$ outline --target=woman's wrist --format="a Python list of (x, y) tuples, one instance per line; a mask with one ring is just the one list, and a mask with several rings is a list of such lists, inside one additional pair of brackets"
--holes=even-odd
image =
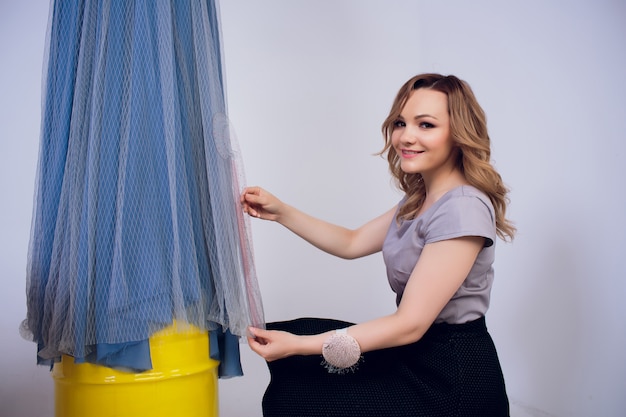
[(324, 343), (335, 331), (333, 331), (315, 335), (306, 335), (298, 336), (299, 341), (296, 349), (299, 355), (321, 355)]
[(280, 203), (280, 209), (276, 210), (275, 217), (275, 221), (280, 224), (288, 228), (289, 228), (289, 225), (291, 214), (295, 209), (291, 206), (283, 202)]

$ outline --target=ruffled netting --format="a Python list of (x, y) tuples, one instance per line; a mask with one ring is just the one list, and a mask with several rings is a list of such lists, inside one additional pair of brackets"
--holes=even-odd
[(137, 370), (150, 369), (148, 338), (173, 323), (188, 323), (211, 332), (212, 356), (222, 361), (221, 376), (240, 375), (238, 341), (249, 325), (264, 326), (263, 309), (255, 271), (249, 224), (238, 203), (244, 180), (240, 154), (229, 126), (226, 108), (217, 4), (213, 1), (161, 1), (144, 0), (94, 1), (65, 0), (51, 2), (43, 77), (42, 130), (27, 269), (27, 317), (21, 328), (23, 336), (38, 343), (38, 363), (51, 365), (64, 354), (85, 361)]

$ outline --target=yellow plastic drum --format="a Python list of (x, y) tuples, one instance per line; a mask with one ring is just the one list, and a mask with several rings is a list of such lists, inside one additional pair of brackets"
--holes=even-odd
[(150, 346), (153, 369), (142, 373), (129, 373), (87, 363), (75, 364), (72, 357), (64, 356), (60, 363), (55, 364), (52, 375), (55, 383), (55, 413), (57, 417), (179, 417), (218, 417), (218, 379), (217, 370), (218, 362), (209, 358), (209, 349), (208, 334), (195, 328), (174, 325), (150, 337)]

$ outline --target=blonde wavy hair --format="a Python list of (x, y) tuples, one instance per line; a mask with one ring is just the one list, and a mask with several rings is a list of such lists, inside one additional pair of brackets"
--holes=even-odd
[(384, 156), (386, 154), (390, 170), (398, 186), (408, 196), (405, 202), (399, 210), (398, 220), (414, 218), (424, 203), (426, 195), (424, 183), (420, 173), (404, 173), (400, 166), (400, 158), (393, 149), (391, 138), (395, 124), (403, 108), (412, 92), (418, 89), (430, 89), (446, 94), (448, 101), (448, 111), (450, 119), (450, 133), (459, 151), (456, 163), (468, 183), (488, 195), (495, 209), (497, 235), (504, 240), (512, 240), (516, 231), (513, 223), (506, 218), (506, 210), (509, 202), (508, 189), (503, 183), (502, 179), (491, 163), (490, 139), (487, 129), (485, 113), (478, 103), (473, 92), (467, 83), (452, 75), (445, 76), (438, 74), (427, 73), (415, 76), (407, 81), (399, 90), (388, 116), (383, 123), (382, 128), (385, 145), (379, 154)]

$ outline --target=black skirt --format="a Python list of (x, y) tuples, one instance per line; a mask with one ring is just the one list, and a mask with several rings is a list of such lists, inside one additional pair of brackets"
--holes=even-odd
[[(494, 344), (487, 330), (484, 317), (465, 324), (434, 324), (418, 342), (404, 346), (365, 353), (355, 370), (343, 374), (329, 373), (322, 364), (322, 356), (294, 356), (268, 363), (271, 379), (263, 398), (263, 416), (268, 417), (319, 417), (323, 416), (344, 417), (398, 417), (413, 416), (446, 417), (450, 416), (509, 417), (509, 406), (502, 372)], [(353, 325), (342, 321), (314, 318), (302, 318), (290, 321), (267, 323), (267, 329), (282, 330), (301, 335), (316, 334)]]

